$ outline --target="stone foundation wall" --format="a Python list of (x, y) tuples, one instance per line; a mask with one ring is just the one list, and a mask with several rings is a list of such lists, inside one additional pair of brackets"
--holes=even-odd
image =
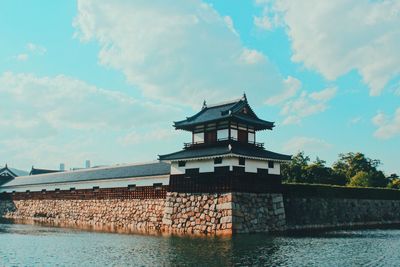
[(214, 194), (204, 193), (200, 194), (186, 193), (179, 193), (173, 192), (171, 193), (167, 193), (163, 222), (166, 230), (170, 232), (196, 234), (232, 234), (232, 193), (220, 194)]
[(283, 207), (283, 199), (281, 194), (231, 193), (186, 193), (166, 192), (166, 188), (158, 189), (147, 187), (139, 188), (132, 192), (122, 188), (112, 189), (102, 189), (98, 191), (88, 190), (83, 190), (52, 192), (39, 192), (19, 193), (2, 195), (0, 202), (0, 217), (20, 221), (30, 221), (67, 226), (71, 226), (100, 229), (111, 229), (144, 232), (150, 231), (185, 234), (196, 234), (229, 235), (236, 233), (263, 232), (275, 231), (284, 229), (285, 213)]
[(271, 232), (284, 231), (286, 222), (285, 217), (285, 212), (282, 194), (260, 193), (233, 193), (232, 202), (233, 200), (233, 231), (237, 233)]
[(331, 198), (296, 197), (292, 196), (284, 196), (284, 203), (286, 214), (286, 222), (288, 230), (322, 229), (333, 228), (343, 228), (357, 226), (400, 224), (400, 200), (361, 199)]
[(198, 234), (224, 234), (241, 233), (260, 232), (281, 231), (285, 229), (285, 212), (283, 206), (283, 198), (281, 194), (231, 193), (216, 194), (204, 193), (200, 194), (190, 193), (167, 193), (163, 223), (165, 228), (171, 232)]
[(112, 199), (98, 200), (94, 199), (90, 200), (64, 200), (45, 199), (41, 200), (12, 200), (0, 201), (0, 213), (3, 218), (21, 220), (31, 220), (37, 222), (87, 227), (92, 226), (95, 228), (108, 227), (131, 230), (132, 231), (160, 231), (162, 227), (162, 221), (164, 209), (165, 199)]
[(371, 199), (341, 198), (333, 196), (322, 197), (306, 196), (297, 194), (257, 193), (185, 193), (167, 192), (167, 188), (138, 187), (133, 192), (126, 189), (100, 189), (100, 191), (86, 190), (51, 192), (38, 192), (7, 194), (0, 195), (0, 218), (23, 220), (68, 226), (85, 227), (102, 229), (125, 230), (135, 232), (160, 232), (186, 234), (229, 235), (236, 233), (277, 232), (288, 230), (304, 230), (370, 226), (393, 224), (400, 224), (400, 199)]

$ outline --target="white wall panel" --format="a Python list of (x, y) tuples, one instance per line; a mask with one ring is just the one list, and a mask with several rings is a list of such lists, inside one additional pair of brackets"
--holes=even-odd
[(193, 139), (195, 140), (192, 140), (196, 143), (204, 143), (204, 132), (200, 132), (202, 133), (194, 133), (193, 135)]
[(229, 130), (227, 129), (220, 129), (222, 130), (218, 130), (217, 133), (217, 139), (228, 139), (229, 135)]

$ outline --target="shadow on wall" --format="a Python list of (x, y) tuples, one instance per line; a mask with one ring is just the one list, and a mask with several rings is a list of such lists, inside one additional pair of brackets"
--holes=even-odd
[(6, 214), (10, 212), (14, 212), (16, 211), (16, 207), (12, 199), (6, 197), (0, 196), (0, 220), (3, 220)]

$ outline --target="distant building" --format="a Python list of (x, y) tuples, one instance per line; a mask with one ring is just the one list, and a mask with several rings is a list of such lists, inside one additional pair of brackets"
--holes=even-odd
[(85, 168), (90, 168), (91, 167), (91, 163), (90, 160), (86, 160), (85, 163)]
[(54, 173), (61, 172), (60, 170), (54, 170), (46, 169), (42, 169), (34, 168), (32, 165), (32, 168), (29, 174), (30, 176), (33, 175), (38, 175), (50, 173)]
[(4, 168), (0, 169), (0, 185), (1, 185), (8, 182), (12, 180), (16, 177), (19, 176), (13, 172), (13, 171), (8, 168), (7, 163)]
[[(167, 185), (169, 180), (170, 164), (159, 162), (151, 162), (149, 163), (131, 164), (123, 165), (102, 167), (63, 172), (55, 171), (29, 176), (15, 178), (6, 184), (0, 187), (0, 192), (25, 192), (28, 190), (32, 192), (45, 190), (49, 191), (60, 190), (67, 190), (92, 189), (93, 187), (106, 188), (110, 188), (134, 186), (147, 186), (157, 184)], [(52, 171), (50, 170), (42, 170), (45, 171)]]

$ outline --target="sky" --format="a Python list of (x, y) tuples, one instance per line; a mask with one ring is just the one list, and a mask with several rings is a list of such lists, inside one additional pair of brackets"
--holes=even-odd
[(210, 103), (239, 98), (245, 91), (251, 105), (260, 118), (276, 122), (275, 130), (258, 132), (257, 138), (268, 150), (288, 154), (304, 151), (313, 161), (317, 156), (331, 164), (337, 160), (339, 153), (362, 152), (368, 157), (382, 160), (382, 168), (387, 174), (400, 173), (398, 151), (400, 144), (400, 1), (347, 0), (327, 1), (256, 0), (240, 1), (214, 0), (178, 0), (170, 1), (114, 0), (42, 1), (2, 0), (0, 7), (0, 163), (26, 170), (32, 167), (57, 169), (64, 162), (67, 168), (83, 167), (87, 158), (95, 165), (117, 164), (157, 160), (157, 155), (180, 151), (184, 142), (191, 140), (190, 133), (174, 130), (172, 123), (197, 113), (205, 99)]

